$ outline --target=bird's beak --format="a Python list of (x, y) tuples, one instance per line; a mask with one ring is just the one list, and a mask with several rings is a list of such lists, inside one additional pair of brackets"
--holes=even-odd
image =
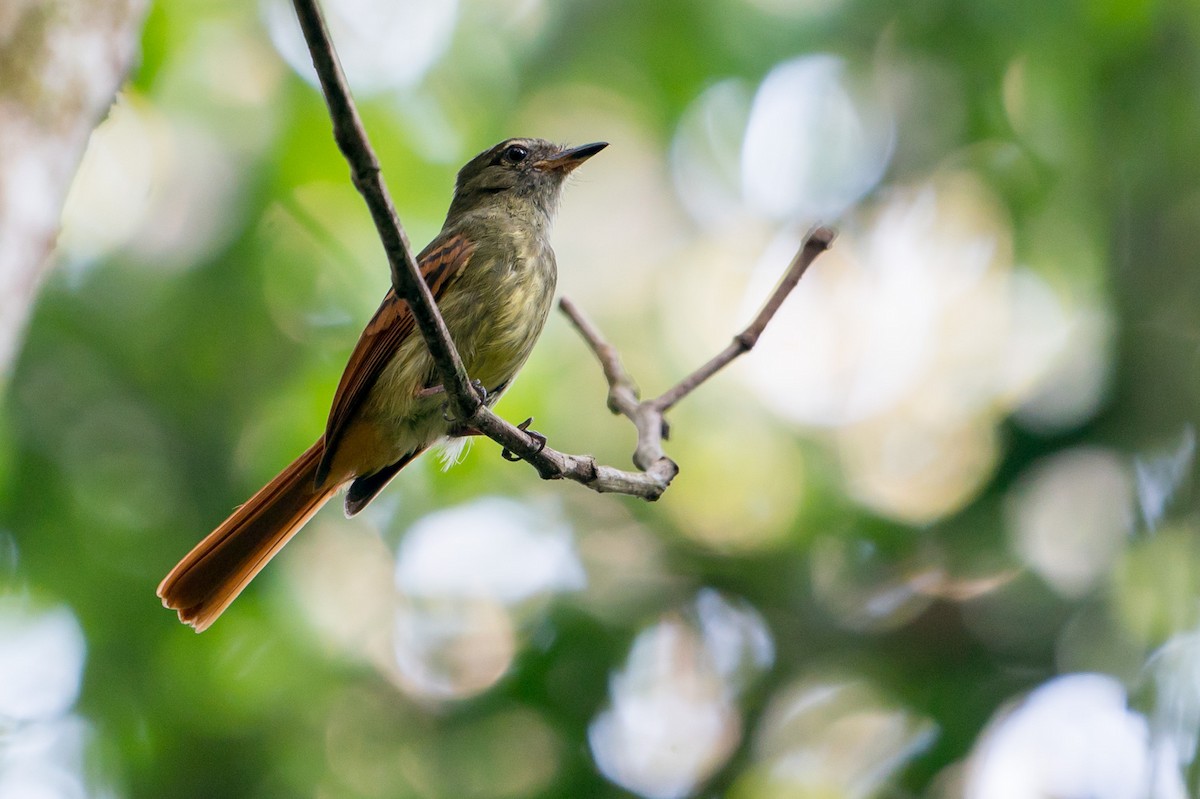
[(608, 142), (597, 142), (572, 148), (565, 149), (554, 155), (536, 162), (531, 166), (544, 171), (557, 171), (568, 173), (608, 146)]

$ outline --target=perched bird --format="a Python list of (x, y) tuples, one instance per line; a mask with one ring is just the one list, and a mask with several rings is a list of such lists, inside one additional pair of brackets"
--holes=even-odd
[[(347, 516), (365, 507), (401, 469), (431, 445), (445, 441), (453, 431), (444, 413), (445, 395), (433, 389), (442, 383), (406, 302), (389, 290), (356, 344), (336, 391), (323, 436), (189, 552), (162, 581), (157, 592), (166, 607), (177, 610), (180, 620), (203, 632), (285, 544), (342, 486), (349, 485), (345, 501)], [(556, 261), (548, 238), (566, 175), (608, 145), (602, 142), (566, 149), (540, 139), (509, 139), (474, 157), (458, 173), (454, 195), (442, 230), (416, 259), (470, 377), (485, 389), (487, 404), (496, 402), (528, 357), (546, 321), (556, 284)]]

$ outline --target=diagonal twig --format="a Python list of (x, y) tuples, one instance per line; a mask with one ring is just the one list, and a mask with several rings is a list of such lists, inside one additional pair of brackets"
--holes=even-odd
[(812, 262), (831, 245), (836, 234), (828, 227), (817, 227), (810, 232), (781, 281), (749, 326), (735, 337), (725, 349), (658, 397), (643, 401), (639, 400), (636, 384), (621, 363), (619, 353), (602, 336), (597, 329), (567, 297), (560, 299), (560, 307), (580, 333), (600, 362), (609, 387), (608, 402), (611, 411), (625, 415), (634, 424), (638, 434), (638, 443), (633, 458), (635, 465), (648, 472), (667, 457), (662, 446), (666, 433), (665, 413), (704, 382), (739, 356), (753, 348), (761, 334)]
[(752, 349), (765, 328), (814, 260), (831, 246), (836, 233), (828, 227), (818, 226), (809, 232), (780, 283), (748, 327), (738, 334), (724, 350), (651, 402), (661, 411), (667, 411), (709, 378), (736, 358)]
[(443, 384), (451, 387), (449, 401), (456, 418), (469, 418), (482, 403), (470, 383), (464, 367), (428, 287), (422, 278), (407, 235), (399, 219), (376, 157), (371, 147), (316, 0), (294, 0), (294, 6), (329, 108), (335, 141), (349, 164), (353, 182), (366, 201), (389, 262), (393, 289), (410, 307), (419, 330), (431, 352)]
[(622, 364), (617, 350), (605, 340), (599, 330), (582, 313), (567, 296), (560, 298), (560, 309), (565, 313), (593, 351), (600, 363), (609, 387), (607, 404), (612, 413), (621, 413), (628, 416), (639, 403), (639, 393), (635, 383)]

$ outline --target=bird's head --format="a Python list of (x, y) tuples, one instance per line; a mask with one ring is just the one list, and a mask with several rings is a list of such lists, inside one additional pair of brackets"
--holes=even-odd
[(585, 161), (607, 146), (607, 142), (598, 142), (571, 148), (563, 147), (541, 139), (513, 138), (502, 142), (476, 156), (459, 171), (450, 212), (451, 217), (482, 207), (493, 206), (520, 208), (527, 205), (543, 212), (548, 217), (554, 213), (565, 177)]

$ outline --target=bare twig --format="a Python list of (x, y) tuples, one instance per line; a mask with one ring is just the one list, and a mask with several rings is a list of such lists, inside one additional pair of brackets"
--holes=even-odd
[(619, 355), (615, 348), (604, 340), (602, 336), (592, 323), (581, 313), (570, 299), (564, 296), (560, 300), (560, 308), (569, 318), (598, 358), (609, 386), (608, 407), (614, 413), (620, 413), (629, 416), (639, 403), (639, 395), (636, 385), (621, 363)]
[(544, 479), (570, 479), (598, 492), (615, 492), (653, 500), (661, 496), (678, 472), (678, 466), (662, 452), (666, 411), (739, 354), (748, 351), (810, 262), (832, 242), (833, 232), (819, 227), (809, 237), (781, 285), (752, 324), (727, 349), (663, 395), (651, 401), (640, 402), (634, 382), (621, 365), (617, 352), (565, 297), (561, 304), (600, 360), (609, 384), (609, 408), (628, 417), (637, 429), (638, 447), (633, 460), (639, 471), (627, 471), (599, 464), (591, 456), (565, 454), (546, 446), (543, 439), (513, 425), (491, 412), (476, 393), (416, 262), (350, 93), (316, 0), (293, 0), (330, 112), (336, 142), (350, 166), (353, 182), (367, 203), (389, 261), (393, 289), (409, 305), (446, 389), (430, 389), (431, 393), (444, 390), (458, 429), (488, 436), (516, 456), (529, 462)]
[(819, 226), (810, 231), (801, 248), (793, 259), (785, 276), (749, 326), (735, 337), (727, 348), (652, 402), (661, 411), (667, 411), (701, 384), (737, 357), (751, 350), (764, 330), (786, 298), (795, 287), (809, 266), (819, 255), (830, 247), (836, 235), (832, 229)]
[(735, 337), (727, 348), (657, 398), (639, 402), (637, 386), (624, 368), (614, 347), (604, 340), (596, 328), (568, 298), (561, 298), (560, 307), (578, 330), (600, 362), (609, 385), (608, 404), (612, 412), (622, 414), (632, 421), (638, 433), (638, 443), (633, 458), (635, 464), (643, 471), (669, 475), (667, 483), (679, 469), (665, 454), (663, 447), (667, 425), (663, 414), (696, 388), (740, 355), (752, 349), (766, 326), (816, 257), (830, 246), (836, 234), (830, 228), (818, 227), (809, 233), (782, 280), (749, 326)]

